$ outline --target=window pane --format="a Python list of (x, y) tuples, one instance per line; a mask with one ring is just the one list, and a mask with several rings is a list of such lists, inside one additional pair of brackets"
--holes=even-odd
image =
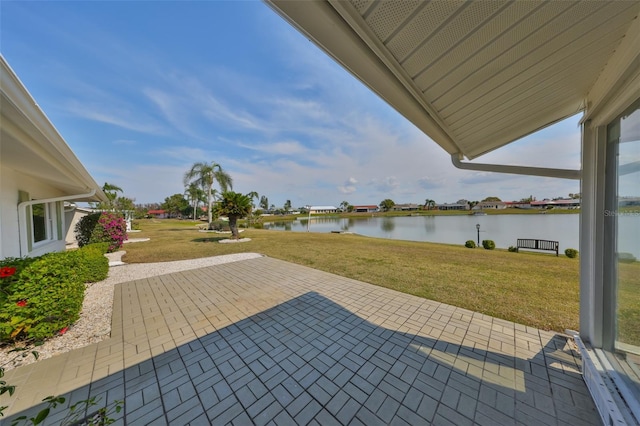
[(47, 238), (46, 225), (46, 204), (33, 204), (32, 207), (32, 217), (33, 229), (34, 243), (36, 243), (44, 240)]
[(616, 312), (616, 347), (623, 361), (620, 365), (624, 371), (624, 375), (634, 383), (631, 387), (639, 395), (637, 386), (640, 385), (640, 190), (640, 110), (637, 105), (629, 114), (624, 115), (620, 118), (617, 157), (617, 210), (615, 215), (616, 225), (617, 283)]

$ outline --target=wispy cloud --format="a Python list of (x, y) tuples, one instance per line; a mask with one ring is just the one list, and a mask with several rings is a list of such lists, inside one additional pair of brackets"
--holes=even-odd
[(110, 107), (102, 105), (93, 105), (89, 103), (84, 103), (80, 101), (72, 101), (66, 104), (66, 110), (78, 117), (107, 124), (142, 133), (153, 134), (163, 134), (162, 128), (154, 123), (150, 118), (137, 116), (130, 111), (119, 109), (116, 110)]
[(378, 192), (383, 193), (387, 193), (391, 192), (396, 189), (399, 185), (398, 179), (394, 176), (389, 176), (381, 179), (375, 178), (373, 179), (367, 184), (374, 187)]
[(194, 148), (186, 146), (178, 146), (174, 147), (167, 147), (151, 153), (154, 157), (159, 158), (157, 157), (173, 160), (182, 163), (188, 163), (203, 162), (214, 161), (214, 159), (209, 159), (208, 153), (204, 150), (200, 148)]
[(421, 188), (429, 190), (432, 189), (439, 188), (445, 185), (446, 182), (444, 178), (435, 178), (427, 176), (425, 176), (418, 179), (418, 183)]
[(237, 146), (251, 150), (269, 154), (272, 155), (295, 156), (307, 153), (310, 151), (303, 144), (298, 141), (290, 140), (288, 141), (284, 141), (269, 143), (261, 143), (251, 144), (244, 142), (238, 142)]
[(496, 182), (505, 181), (505, 175), (500, 173), (484, 172), (471, 172), (471, 173), (460, 179), (460, 183), (466, 185), (475, 185)]
[(338, 191), (343, 194), (350, 194), (356, 192), (357, 189), (355, 185), (359, 182), (355, 179), (356, 178), (350, 177), (343, 185), (339, 186), (338, 187)]

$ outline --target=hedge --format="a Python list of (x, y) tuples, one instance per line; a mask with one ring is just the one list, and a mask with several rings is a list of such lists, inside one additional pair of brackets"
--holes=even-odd
[(104, 255), (105, 245), (88, 245), (78, 250), (56, 253), (51, 253), (35, 258), (26, 258), (20, 259), (10, 258), (0, 261), (0, 342), (9, 342), (23, 339), (41, 340), (65, 331), (70, 326), (79, 319), (85, 292), (85, 282), (96, 282), (106, 278), (108, 271), (108, 260)]

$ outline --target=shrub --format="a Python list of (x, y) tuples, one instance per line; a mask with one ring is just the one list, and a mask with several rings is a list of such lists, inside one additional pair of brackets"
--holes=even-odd
[(618, 252), (618, 261), (622, 263), (632, 263), (637, 261), (636, 257), (631, 253), (624, 252), (620, 252), (619, 254)]
[(476, 248), (476, 243), (472, 240), (467, 240), (465, 243), (465, 247), (470, 248)]
[(104, 212), (100, 213), (92, 213), (82, 218), (77, 224), (75, 230), (77, 242), (80, 247), (93, 243), (109, 243), (107, 252), (117, 251), (122, 245), (127, 238), (126, 229), (126, 223), (124, 219), (121, 215), (110, 212)]
[(18, 280), (19, 272), (23, 270), (29, 264), (36, 260), (36, 258), (6, 258), (0, 261), (0, 309), (2, 309), (8, 297), (12, 294), (15, 284)]
[(68, 252), (68, 256), (75, 257), (73, 260), (76, 265), (76, 271), (82, 283), (91, 283), (101, 281), (107, 278), (109, 267), (109, 260), (104, 254), (109, 245), (107, 242), (87, 245), (77, 250)]
[(493, 240), (483, 240), (482, 243), (482, 247), (483, 245), (484, 249), (491, 250), (495, 249), (495, 244)]
[[(27, 261), (15, 269), (10, 277), (4, 276), (1, 284), (6, 295), (4, 302), (0, 309), (0, 340), (4, 341), (25, 338), (37, 340), (52, 336), (64, 330), (78, 319), (82, 306), (85, 287), (78, 274), (78, 255), (64, 253), (52, 253)], [(14, 277), (5, 283), (4, 279)]]
[(104, 255), (104, 254), (108, 253), (108, 248), (109, 250), (110, 243), (106, 242), (101, 242), (103, 243), (92, 243), (84, 247), (89, 248), (93, 249), (91, 250), (96, 250), (100, 252), (100, 253)]
[(75, 235), (79, 246), (82, 247), (86, 245), (91, 243), (91, 239), (93, 232), (97, 225), (99, 219), (102, 213), (91, 213), (81, 218), (77, 223), (75, 227)]
[(509, 246), (508, 251), (511, 252), (518, 252), (518, 248), (514, 246)]
[(216, 220), (218, 221), (212, 221), (209, 227), (209, 230), (213, 230), (221, 232), (222, 231), (228, 231), (230, 230), (228, 222), (220, 220)]
[(577, 257), (578, 253), (577, 249), (567, 248), (564, 253), (569, 258), (573, 258)]

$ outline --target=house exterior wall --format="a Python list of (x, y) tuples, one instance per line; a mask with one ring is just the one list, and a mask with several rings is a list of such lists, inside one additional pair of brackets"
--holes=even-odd
[(506, 209), (507, 205), (505, 203), (501, 202), (480, 202), (475, 207), (474, 205), (473, 210), (491, 209)]
[(379, 210), (378, 206), (370, 205), (367, 205), (363, 206), (354, 206), (353, 211), (356, 212), (368, 212), (366, 213), (376, 212)]
[(390, 210), (395, 211), (414, 211), (419, 210), (420, 206), (416, 204), (397, 204)]
[(334, 213), (338, 212), (338, 208), (334, 206), (311, 206), (310, 209), (310, 213), (313, 214)]
[(440, 210), (446, 211), (451, 210), (469, 210), (469, 205), (467, 204), (459, 204), (455, 203), (453, 204), (441, 204), (437, 205), (437, 209)]
[(0, 211), (0, 259), (11, 257), (37, 256), (50, 252), (64, 250), (64, 201), (74, 200), (91, 201), (107, 201), (106, 195), (77, 158), (15, 73), (0, 53), (0, 95), (2, 103), (0, 110)]
[[(22, 191), (29, 194), (29, 198), (33, 200), (58, 197), (64, 195), (60, 191), (43, 181), (35, 179), (11, 168), (7, 164), (0, 163), (0, 197), (1, 201), (0, 214), (0, 220), (2, 224), (0, 228), (0, 258), (10, 257), (37, 256), (48, 252), (64, 250), (65, 244), (64, 237), (57, 232), (57, 222), (54, 226), (55, 240), (40, 244), (27, 254), (21, 248), (21, 234), (27, 232), (26, 222), (27, 216), (19, 217), (18, 205), (20, 201), (18, 192)], [(56, 219), (62, 221), (62, 229), (64, 229), (64, 216), (60, 208), (57, 204), (51, 207), (56, 209)]]
[(91, 210), (82, 208), (72, 207), (67, 211), (66, 209), (64, 214), (65, 220), (65, 242), (67, 245), (71, 244), (75, 244), (77, 241), (75, 237), (75, 228), (78, 222), (84, 217), (91, 213)]

